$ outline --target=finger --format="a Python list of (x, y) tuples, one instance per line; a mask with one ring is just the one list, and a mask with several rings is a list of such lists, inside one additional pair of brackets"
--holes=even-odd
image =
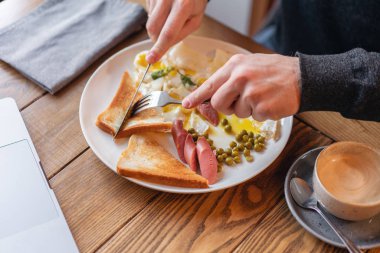
[(210, 99), (213, 95), (218, 89), (220, 87), (229, 79), (231, 72), (231, 66), (228, 64), (226, 64), (220, 68), (207, 80), (197, 89), (190, 94), (183, 100), (182, 105), (183, 107), (188, 108), (192, 108), (202, 103), (208, 99)]
[(152, 12), (156, 4), (156, 1), (154, 0), (146, 0), (146, 3), (148, 12), (148, 16), (151, 15)]
[(175, 43), (177, 43), (185, 38), (191, 33), (198, 29), (200, 25), (202, 20), (202, 16), (196, 16), (187, 21), (186, 22), (183, 28), (180, 32), (176, 39)]
[(233, 109), (236, 116), (240, 118), (246, 118), (252, 115), (252, 112), (250, 104), (245, 101), (244, 100), (244, 95), (242, 96), (240, 96), (234, 104), (234, 109)]
[(261, 122), (267, 120), (269, 118), (267, 113), (262, 109), (263, 105), (263, 103), (259, 103), (261, 104), (250, 105), (252, 106), (252, 115), (253, 119), (254, 119)]
[(162, 29), (156, 42), (153, 47), (148, 54), (146, 58), (149, 63), (153, 63), (159, 60), (162, 56), (174, 43), (179, 33), (182, 29), (187, 19), (186, 13), (182, 13), (186, 10), (181, 8), (174, 5)]
[(233, 111), (234, 107), (233, 105), (238, 98), (239, 98), (240, 93), (241, 92), (234, 87), (236, 86), (234, 82), (237, 82), (233, 79), (231, 78), (223, 84), (213, 95), (211, 99), (211, 103), (212, 105), (216, 110), (226, 114), (227, 113)]
[(159, 36), (162, 29), (165, 23), (170, 12), (171, 6), (168, 4), (154, 4), (153, 2), (152, 12), (151, 10), (150, 15), (147, 23), (146, 26), (149, 37), (154, 41), (156, 41)]

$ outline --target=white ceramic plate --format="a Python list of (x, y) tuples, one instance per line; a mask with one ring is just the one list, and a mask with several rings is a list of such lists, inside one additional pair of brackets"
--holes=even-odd
[[(82, 131), (88, 144), (100, 160), (112, 170), (116, 172), (116, 167), (117, 161), (121, 153), (127, 146), (127, 140), (121, 141), (114, 143), (111, 136), (100, 130), (95, 124), (96, 118), (108, 105), (112, 99), (119, 85), (123, 72), (127, 70), (134, 75), (133, 61), (136, 54), (144, 50), (148, 50), (152, 45), (151, 41), (143, 41), (126, 48), (120, 51), (111, 57), (106, 61), (96, 70), (87, 83), (82, 95), (80, 103), (79, 112), (80, 122)], [(264, 152), (253, 154), (255, 160), (253, 163), (249, 163), (242, 159), (243, 163), (233, 167), (224, 166), (223, 172), (219, 174), (219, 180), (208, 188), (204, 189), (183, 188), (154, 184), (130, 178), (127, 179), (140, 185), (153, 189), (167, 192), (178, 193), (203, 193), (220, 190), (234, 186), (254, 177), (270, 165), (280, 154), (287, 142), (291, 131), (293, 118), (289, 117), (281, 120), (281, 138), (276, 142), (270, 139)], [(250, 53), (246, 50), (225, 42), (208, 38), (194, 36), (187, 38), (185, 42), (191, 47), (204, 53), (210, 52), (214, 49), (219, 48), (232, 53)], [(152, 134), (165, 148), (166, 146), (168, 151), (177, 156), (174, 144), (170, 134)], [(227, 140), (223, 137), (222, 143)], [(219, 140), (214, 140), (217, 145)]]

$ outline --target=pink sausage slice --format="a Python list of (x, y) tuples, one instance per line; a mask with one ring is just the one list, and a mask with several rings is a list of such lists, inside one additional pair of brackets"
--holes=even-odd
[(174, 142), (180, 159), (182, 160), (182, 162), (186, 163), (186, 160), (184, 154), (185, 141), (188, 134), (186, 130), (183, 128), (183, 124), (182, 120), (175, 120), (172, 125), (172, 129), (171, 131)]
[(198, 159), (200, 167), (201, 175), (207, 179), (209, 183), (209, 184), (213, 184), (216, 182), (217, 178), (217, 162), (216, 157), (213, 152), (209, 144), (204, 137), (200, 137), (197, 141), (197, 145), (196, 146)]
[(188, 134), (185, 141), (184, 149), (184, 153), (185, 159), (190, 168), (195, 172), (196, 172), (198, 167), (197, 162), (197, 155), (196, 146), (194, 142), (191, 134)]
[(217, 111), (212, 107), (211, 103), (207, 102), (209, 103), (204, 103), (197, 106), (197, 109), (201, 115), (205, 117), (207, 120), (208, 121), (215, 126), (217, 126), (219, 122), (219, 116)]

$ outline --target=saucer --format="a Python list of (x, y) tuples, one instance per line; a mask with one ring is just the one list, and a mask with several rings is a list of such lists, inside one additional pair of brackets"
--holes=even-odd
[[(323, 219), (314, 211), (305, 209), (297, 205), (291, 196), (289, 184), (291, 179), (294, 177), (298, 177), (304, 179), (311, 187), (315, 160), (324, 147), (320, 147), (309, 151), (304, 154), (297, 159), (290, 168), (287, 174), (284, 185), (284, 191), (287, 204), (292, 214), (302, 227), (321, 240), (338, 247), (344, 247), (344, 244), (340, 240), (335, 233)], [(336, 226), (342, 230), (344, 234), (348, 237), (361, 249), (368, 249), (378, 247), (380, 247), (380, 214), (367, 220), (357, 221), (356, 222), (343, 220), (327, 213), (326, 211), (322, 210), (331, 220)]]

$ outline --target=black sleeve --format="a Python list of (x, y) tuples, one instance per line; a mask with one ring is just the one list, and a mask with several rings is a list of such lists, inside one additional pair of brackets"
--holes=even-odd
[(301, 80), (301, 104), (299, 112), (310, 111), (335, 111), (339, 112), (345, 117), (365, 120), (380, 121), (380, 53), (368, 52), (362, 49), (358, 48), (341, 54), (331, 55), (306, 55), (301, 53), (297, 53), (300, 60)]

